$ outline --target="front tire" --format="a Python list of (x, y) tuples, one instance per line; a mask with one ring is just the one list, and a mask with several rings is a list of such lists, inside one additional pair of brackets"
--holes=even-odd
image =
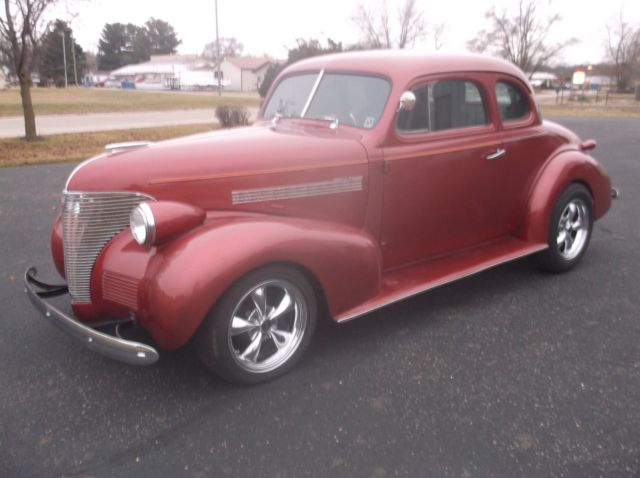
[(536, 256), (537, 264), (546, 271), (557, 273), (568, 271), (578, 263), (587, 249), (591, 236), (593, 224), (593, 200), (588, 190), (583, 185), (575, 183), (567, 187), (560, 196), (554, 208), (549, 228), (548, 243), (549, 247)]
[(297, 363), (310, 343), (317, 321), (317, 302), (314, 290), (304, 274), (295, 269), (282, 266), (270, 266), (248, 274), (233, 285), (222, 297), (206, 318), (198, 332), (196, 343), (199, 354), (204, 363), (226, 380), (239, 385), (251, 385), (265, 382), (285, 373)]

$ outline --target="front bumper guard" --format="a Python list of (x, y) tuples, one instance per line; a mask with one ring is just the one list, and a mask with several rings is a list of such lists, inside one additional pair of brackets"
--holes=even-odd
[(59, 328), (91, 350), (112, 359), (134, 365), (150, 365), (156, 362), (159, 357), (157, 350), (149, 345), (116, 337), (99, 331), (80, 322), (44, 300), (46, 298), (68, 293), (68, 287), (64, 285), (51, 285), (41, 282), (35, 278), (37, 271), (32, 267), (25, 272), (24, 281), (25, 291), (34, 306), (54, 325)]

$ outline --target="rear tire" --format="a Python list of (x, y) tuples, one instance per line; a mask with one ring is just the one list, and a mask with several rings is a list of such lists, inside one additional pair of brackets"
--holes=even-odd
[(593, 200), (587, 188), (581, 184), (575, 183), (567, 187), (560, 196), (554, 208), (549, 226), (548, 241), (548, 248), (535, 256), (534, 259), (537, 265), (544, 270), (555, 273), (565, 272), (573, 268), (580, 261), (588, 246), (593, 228)]
[(287, 372), (299, 361), (310, 342), (317, 322), (317, 302), (314, 290), (304, 274), (293, 268), (281, 266), (270, 266), (247, 274), (228, 289), (205, 319), (196, 336), (196, 345), (200, 357), (206, 365), (227, 381), (240, 385), (253, 385), (271, 380)]

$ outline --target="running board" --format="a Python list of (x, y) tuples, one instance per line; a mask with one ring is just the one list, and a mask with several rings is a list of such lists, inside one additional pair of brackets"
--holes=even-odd
[(528, 242), (509, 237), (497, 240), (456, 254), (438, 258), (383, 273), (381, 290), (378, 295), (358, 306), (342, 313), (336, 317), (336, 322), (344, 322), (383, 307), (454, 281), (468, 277), (482, 271), (538, 252), (548, 248), (547, 244)]

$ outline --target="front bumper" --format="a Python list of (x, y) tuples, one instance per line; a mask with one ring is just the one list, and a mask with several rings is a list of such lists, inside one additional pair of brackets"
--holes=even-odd
[(25, 291), (32, 303), (50, 322), (93, 351), (113, 359), (133, 365), (149, 365), (155, 363), (159, 357), (157, 350), (149, 345), (116, 337), (99, 331), (80, 322), (74, 318), (66, 314), (43, 299), (69, 292), (66, 286), (55, 286), (46, 284), (35, 279), (37, 273), (35, 268), (31, 267), (25, 273), (24, 279)]

